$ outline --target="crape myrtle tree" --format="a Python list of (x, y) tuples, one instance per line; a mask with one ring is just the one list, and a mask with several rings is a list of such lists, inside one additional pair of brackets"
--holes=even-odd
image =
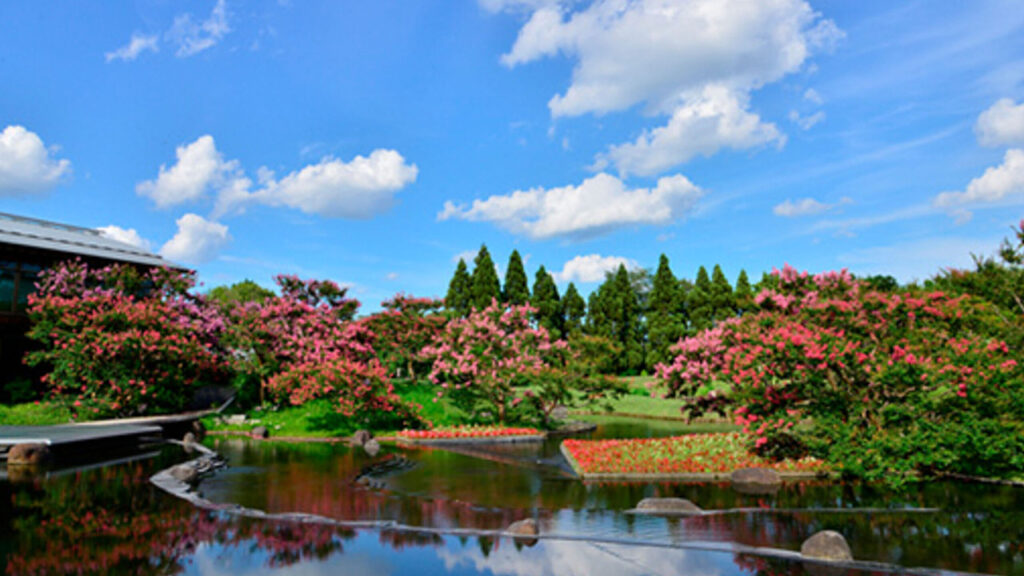
[(463, 317), (468, 315), (472, 307), (472, 279), (469, 273), (464, 259), (460, 259), (455, 271), (454, 275), (449, 284), (448, 290), (444, 300), (445, 309), (456, 316)]
[(517, 250), (513, 250), (510, 256), (505, 277), (505, 284), (502, 294), (502, 301), (514, 305), (523, 305), (530, 302), (530, 294), (527, 278), (522, 259)]
[(471, 301), (474, 308), (481, 310), (489, 307), (492, 301), (501, 299), (501, 291), (500, 284), (494, 263), (485, 244), (481, 246), (474, 260), (474, 269), (472, 274), (471, 291)]
[(548, 331), (554, 339), (558, 339), (562, 336), (564, 325), (563, 310), (557, 287), (552, 276), (542, 265), (536, 273), (532, 297), (530, 303), (534, 310), (533, 315), (534, 320)]
[[(1018, 476), (1024, 472), (1024, 378), (1018, 353), (993, 331), (994, 312), (992, 304), (968, 295), (955, 296), (939, 291), (910, 290), (899, 294), (876, 290), (843, 271), (811, 275), (787, 267), (774, 272), (754, 300), (757, 310), (721, 323), (676, 345), (674, 361), (659, 366), (658, 375), (674, 396), (692, 398), (686, 410), (692, 418), (712, 409), (733, 416), (749, 435), (753, 448), (768, 456), (795, 456), (809, 452), (830, 462), (844, 474), (898, 483), (916, 475)], [(715, 381), (731, 384), (729, 392), (700, 393)]]
[(413, 380), (429, 371), (429, 364), (424, 364), (418, 353), (437, 338), (444, 326), (447, 318), (440, 312), (443, 302), (432, 298), (418, 298), (402, 294), (398, 294), (382, 303), (383, 310), (361, 320), (374, 333), (374, 347), (378, 357), (392, 375)]

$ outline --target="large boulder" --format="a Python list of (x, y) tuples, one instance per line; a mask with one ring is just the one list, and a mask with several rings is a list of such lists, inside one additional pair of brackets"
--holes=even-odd
[(373, 438), (373, 436), (368, 430), (362, 429), (355, 432), (351, 438), (350, 443), (353, 446), (364, 446), (367, 442)]
[(375, 439), (370, 438), (364, 445), (363, 443), (363, 448), (366, 453), (371, 457), (375, 457), (379, 453), (381, 449), (379, 442)]
[(258, 426), (253, 428), (250, 435), (254, 438), (265, 439), (269, 437), (269, 430), (264, 426)]
[(40, 443), (28, 443), (24, 444), (18, 444), (11, 447), (8, 452), (7, 461), (8, 466), (24, 466), (41, 465), (50, 462), (52, 456), (48, 446)]
[(800, 552), (804, 557), (837, 562), (852, 561), (853, 557), (848, 544), (844, 537), (836, 531), (826, 530), (814, 534), (803, 543)]
[(637, 504), (636, 510), (646, 513), (657, 514), (661, 513), (668, 514), (700, 514), (704, 511), (692, 502), (686, 499), (669, 497), (671, 498), (645, 498)]
[(766, 495), (775, 493), (780, 489), (782, 482), (780, 475), (775, 470), (764, 468), (745, 468), (736, 470), (731, 474), (730, 479), (734, 490), (743, 494), (758, 495)]
[(186, 484), (195, 484), (199, 478), (199, 474), (194, 466), (187, 464), (181, 464), (170, 468), (170, 475), (179, 481)]

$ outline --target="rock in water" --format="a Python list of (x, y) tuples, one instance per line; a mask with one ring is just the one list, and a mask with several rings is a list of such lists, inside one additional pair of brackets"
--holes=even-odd
[(205, 438), (207, 430), (204, 424), (200, 420), (196, 420), (192, 422), (190, 428), (190, 432), (193, 434), (197, 441), (201, 441)]
[(772, 494), (776, 492), (780, 489), (782, 481), (780, 476), (776, 471), (765, 468), (746, 468), (735, 470), (730, 477), (734, 490), (743, 494), (758, 495), (763, 495)]
[(637, 503), (636, 510), (651, 513), (688, 514), (702, 514), (702, 509), (689, 500), (680, 498), (646, 498)]
[(17, 444), (10, 448), (8, 452), (7, 462), (8, 466), (16, 465), (39, 465), (47, 463), (51, 460), (51, 453), (47, 445), (39, 443), (27, 443), (25, 444)]
[(806, 557), (831, 561), (852, 561), (853, 557), (850, 549), (844, 537), (836, 531), (826, 530), (817, 533), (813, 535), (804, 542), (801, 547), (801, 554)]
[(264, 426), (257, 426), (252, 430), (251, 435), (254, 438), (265, 439), (269, 437), (269, 433), (268, 429)]
[(381, 447), (379, 443), (376, 439), (371, 439), (363, 444), (363, 448), (369, 456), (374, 457), (380, 452)]
[(170, 475), (176, 479), (186, 484), (195, 484), (198, 480), (198, 471), (192, 466), (188, 464), (180, 464), (170, 469)]
[(372, 434), (366, 430), (362, 429), (355, 432), (352, 437), (350, 442), (352, 446), (364, 446), (367, 442), (373, 438)]
[(536, 521), (533, 519), (526, 519), (514, 522), (506, 528), (506, 532), (519, 536), (537, 536), (539, 532)]

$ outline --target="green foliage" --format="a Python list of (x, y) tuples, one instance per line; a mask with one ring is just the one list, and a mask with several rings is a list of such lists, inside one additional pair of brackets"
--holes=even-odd
[(499, 301), (501, 297), (500, 285), (494, 263), (485, 245), (482, 245), (474, 260), (474, 269), (472, 274), (471, 301), (474, 308), (482, 310), (491, 305), (492, 301)]
[(449, 284), (448, 291), (445, 298), (445, 308), (460, 317), (464, 317), (468, 315), (472, 307), (472, 279), (469, 273), (464, 259), (460, 259), (452, 279)]
[(590, 297), (587, 330), (589, 334), (606, 338), (620, 347), (622, 352), (614, 360), (615, 371), (621, 374), (638, 373), (644, 367), (643, 332), (640, 296), (635, 290), (633, 280), (636, 276), (631, 276), (624, 265), (620, 265), (616, 272), (607, 276), (605, 281)]
[(754, 308), (753, 299), (754, 295), (749, 280), (748, 276), (745, 270), (741, 269), (736, 284), (734, 295), (735, 307), (738, 313), (743, 314), (748, 312)]
[(505, 284), (502, 295), (503, 302), (514, 305), (523, 305), (530, 301), (530, 293), (526, 274), (521, 256), (517, 250), (513, 250), (510, 256), (508, 266), (506, 271)]
[(736, 316), (735, 299), (732, 289), (720, 266), (716, 264), (713, 270), (711, 282), (710, 298), (712, 310), (712, 317), (714, 324)]
[(61, 404), (49, 402), (32, 402), (8, 406), (0, 405), (0, 426), (39, 426), (65, 424), (73, 421), (73, 414), (69, 408)]
[(533, 296), (530, 303), (535, 310), (533, 314), (534, 320), (548, 331), (553, 339), (560, 339), (564, 326), (564, 321), (562, 313), (562, 307), (557, 287), (552, 277), (542, 265), (536, 273), (533, 291)]
[(690, 334), (696, 334), (712, 326), (714, 317), (714, 305), (712, 299), (712, 285), (705, 267), (700, 265), (693, 287), (688, 293), (686, 304), (690, 321)]
[(258, 302), (274, 296), (274, 292), (263, 287), (251, 280), (247, 279), (228, 286), (218, 286), (210, 290), (207, 297), (212, 301), (222, 306), (227, 306), (252, 302)]
[(570, 282), (562, 299), (562, 309), (565, 321), (565, 327), (564, 331), (566, 335), (570, 335), (581, 332), (583, 328), (584, 320), (586, 316), (586, 303), (581, 296), (573, 283)]
[(647, 368), (651, 369), (656, 365), (667, 360), (669, 347), (677, 342), (685, 333), (686, 327), (681, 312), (681, 301), (680, 286), (670, 268), (668, 259), (663, 253), (659, 260), (659, 265), (653, 281), (653, 287), (650, 294), (646, 316), (647, 322), (648, 344), (646, 359)]

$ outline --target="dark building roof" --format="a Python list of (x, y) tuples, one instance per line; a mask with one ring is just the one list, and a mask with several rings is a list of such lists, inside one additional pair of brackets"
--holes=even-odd
[(142, 248), (107, 237), (97, 230), (8, 214), (0, 212), (0, 245), (7, 244), (66, 254), (149, 266), (165, 266), (176, 268), (180, 266)]

